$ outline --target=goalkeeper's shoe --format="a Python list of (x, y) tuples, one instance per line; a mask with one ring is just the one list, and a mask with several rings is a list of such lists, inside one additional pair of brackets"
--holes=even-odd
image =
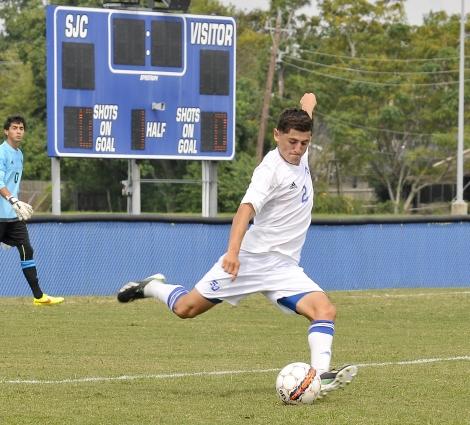
[(321, 388), (320, 395), (317, 397), (320, 399), (324, 397), (329, 393), (336, 390), (343, 388), (350, 383), (356, 376), (358, 372), (358, 367), (354, 365), (345, 365), (337, 370), (333, 370), (321, 374)]
[(39, 306), (46, 306), (59, 304), (63, 302), (65, 298), (61, 297), (53, 297), (46, 294), (43, 294), (41, 298), (34, 298), (33, 300), (33, 304)]
[(161, 282), (166, 283), (166, 277), (162, 274), (155, 274), (141, 281), (133, 281), (129, 282), (122, 287), (117, 294), (117, 298), (119, 302), (126, 303), (138, 299), (145, 298), (144, 291), (145, 286), (150, 282), (154, 280), (157, 280)]

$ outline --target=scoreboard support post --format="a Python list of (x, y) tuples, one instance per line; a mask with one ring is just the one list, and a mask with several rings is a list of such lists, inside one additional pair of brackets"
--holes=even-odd
[(60, 166), (60, 157), (51, 157), (51, 170), (52, 192), (52, 214), (57, 215), (61, 215), (61, 189)]
[(213, 161), (202, 161), (202, 217), (215, 217), (217, 214), (217, 162)]
[(130, 186), (131, 188), (130, 195), (128, 198), (128, 213), (135, 215), (139, 215), (141, 212), (141, 201), (140, 170), (140, 166), (135, 159), (133, 159), (128, 161), (128, 169), (129, 179), (131, 183)]

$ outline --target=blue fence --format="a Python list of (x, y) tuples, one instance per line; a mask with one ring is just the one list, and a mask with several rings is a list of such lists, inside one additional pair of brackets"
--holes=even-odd
[[(156, 272), (163, 272), (170, 282), (178, 282), (190, 289), (225, 251), (231, 222), (220, 220), (215, 222), (148, 217), (98, 217), (37, 218), (28, 225), (42, 288), (49, 293), (67, 295), (112, 295), (126, 281), (145, 277)], [(435, 219), (388, 222), (338, 221), (315, 221), (310, 228), (304, 248), (301, 263), (307, 273), (325, 290), (346, 290), (414, 287), (455, 287), (470, 286), (470, 219), (441, 218)], [(0, 296), (30, 296), (30, 290), (21, 272), (17, 249), (0, 250), (1, 277)]]

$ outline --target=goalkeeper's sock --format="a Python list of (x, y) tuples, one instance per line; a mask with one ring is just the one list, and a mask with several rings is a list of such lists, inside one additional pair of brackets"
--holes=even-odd
[(165, 283), (160, 280), (155, 279), (149, 282), (144, 288), (144, 293), (145, 297), (152, 297), (158, 299), (166, 304), (171, 311), (173, 311), (175, 304), (180, 297), (187, 294), (188, 292), (183, 286), (179, 285), (173, 285)]
[(30, 260), (21, 261), (21, 265), (23, 273), (33, 293), (34, 298), (39, 299), (43, 296), (43, 292), (40, 288), (38, 279), (37, 274), (37, 270), (35, 265), (35, 261), (32, 259)]
[(334, 333), (334, 322), (327, 320), (314, 320), (308, 330), (308, 341), (311, 352), (311, 364), (316, 370), (318, 375), (325, 372), (329, 371), (332, 351), (332, 345)]

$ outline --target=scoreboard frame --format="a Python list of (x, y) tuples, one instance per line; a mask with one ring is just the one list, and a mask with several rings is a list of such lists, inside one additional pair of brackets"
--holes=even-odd
[(48, 155), (52, 157), (72, 157), (142, 159), (231, 160), (235, 155), (236, 27), (233, 17), (180, 14), (140, 10), (103, 9), (47, 5), (47, 77)]

